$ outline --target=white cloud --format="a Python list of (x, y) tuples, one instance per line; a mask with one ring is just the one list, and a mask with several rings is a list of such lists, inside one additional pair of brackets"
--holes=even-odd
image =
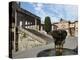
[(40, 11), (42, 9), (43, 5), (44, 4), (38, 3), (31, 3), (33, 2), (29, 3), (33, 5), (31, 6), (33, 6), (35, 10)]
[(33, 4), (33, 5), (36, 11), (38, 11), (42, 10), (43, 6), (44, 5), (40, 3), (37, 3)]
[[(51, 11), (53, 11), (54, 13), (49, 13), (48, 11), (44, 11), (43, 8), (44, 5), (43, 4), (34, 4), (34, 7), (36, 11), (36, 14), (39, 14), (40, 17), (41, 17), (41, 19), (42, 20), (41, 23), (44, 23), (44, 20), (46, 16), (50, 16), (51, 20), (52, 23), (55, 22), (59, 20), (57, 18), (59, 14), (57, 12), (56, 10), (54, 11), (52, 6), (52, 9), (49, 8)], [(53, 17), (56, 14), (57, 15), (57, 17)], [(56, 13), (54, 14), (54, 13)]]
[(42, 7), (44, 5), (40, 3), (37, 4), (38, 7)]
[[(46, 16), (50, 16), (51, 18), (51, 22), (54, 22), (59, 21), (60, 18), (67, 19), (68, 18), (69, 19), (70, 17), (70, 20), (72, 15), (74, 17), (71, 19), (74, 19), (77, 15), (76, 11), (77, 12), (76, 6), (68, 5), (54, 5), (56, 4), (52, 5), (53, 4), (46, 6), (48, 5), (45, 5), (41, 3), (30, 3), (33, 4), (34, 10), (35, 8), (35, 13), (36, 15), (41, 17), (41, 22), (44, 23), (44, 20)], [(46, 8), (50, 8), (48, 10), (44, 10), (44, 7), (47, 6)]]

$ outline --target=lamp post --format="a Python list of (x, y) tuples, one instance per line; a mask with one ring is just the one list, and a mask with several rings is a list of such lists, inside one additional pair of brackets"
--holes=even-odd
[(58, 29), (60, 30), (53, 30), (51, 34), (55, 41), (55, 55), (57, 56), (62, 55), (63, 49), (63, 45), (65, 41), (66, 35), (67, 37), (67, 32), (64, 30)]

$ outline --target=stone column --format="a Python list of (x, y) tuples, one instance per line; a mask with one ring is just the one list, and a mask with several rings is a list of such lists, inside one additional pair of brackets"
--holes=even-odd
[(43, 26), (41, 26), (41, 31), (43, 31)]
[(17, 40), (18, 37), (17, 32), (18, 34), (17, 27), (17, 12), (15, 10), (15, 21), (14, 32), (14, 51), (18, 51), (18, 38)]
[(37, 19), (35, 19), (35, 30), (37, 30)]
[(21, 20), (19, 26), (22, 27), (22, 22)]
[(31, 30), (32, 28), (32, 21), (31, 23)]
[(15, 20), (14, 31), (14, 52), (16, 48), (15, 46), (16, 34), (16, 25), (17, 15), (16, 17), (17, 14), (15, 10)]
[(53, 27), (54, 27), (52, 24), (52, 30), (53, 32)]
[(22, 27), (25, 28), (25, 20), (23, 20), (22, 23)]
[(27, 22), (27, 29), (28, 27), (28, 20)]
[(31, 26), (30, 25), (30, 21), (29, 24), (29, 29)]
[(32, 22), (30, 22), (30, 29), (32, 29)]

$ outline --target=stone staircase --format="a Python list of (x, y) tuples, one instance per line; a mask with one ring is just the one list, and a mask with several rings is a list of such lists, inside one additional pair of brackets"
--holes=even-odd
[(32, 48), (41, 46), (46, 45), (53, 41), (53, 40), (46, 36), (37, 31), (30, 29), (24, 29), (20, 27), (17, 29), (19, 30), (18, 35), (19, 33), (19, 41), (18, 39), (19, 43), (19, 52), (21, 49), (21, 51)]
[(46, 41), (47, 44), (52, 42), (54, 40), (48, 36), (41, 33), (35, 30), (31, 29), (28, 29), (24, 28), (28, 31), (41, 38), (45, 41)]

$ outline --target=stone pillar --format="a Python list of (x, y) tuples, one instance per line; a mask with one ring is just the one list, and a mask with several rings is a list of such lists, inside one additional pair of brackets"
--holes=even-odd
[(31, 30), (32, 28), (32, 22), (30, 23), (31, 25)]
[(38, 27), (38, 32), (39, 30), (39, 25), (37, 25)]
[(16, 25), (17, 15), (16, 17), (17, 14), (15, 10), (15, 21), (14, 32), (14, 52), (16, 48), (15, 46), (16, 34)]
[(28, 26), (27, 26), (29, 29), (29, 23), (28, 21)]
[(41, 31), (43, 31), (43, 26), (41, 26)]
[(22, 20), (22, 27), (25, 28), (25, 20)]
[(31, 28), (31, 25), (29, 21), (29, 28)]
[(22, 22), (21, 20), (19, 26), (22, 27)]
[(30, 22), (30, 29), (32, 29), (32, 22)]
[(53, 27), (54, 27), (52, 24), (52, 30), (53, 32)]
[(35, 19), (35, 30), (37, 30), (37, 19)]
[(18, 33), (17, 35), (18, 31), (17, 22), (17, 12), (15, 10), (15, 21), (14, 32), (14, 51), (18, 51)]
[(28, 20), (27, 22), (27, 29), (28, 27)]

